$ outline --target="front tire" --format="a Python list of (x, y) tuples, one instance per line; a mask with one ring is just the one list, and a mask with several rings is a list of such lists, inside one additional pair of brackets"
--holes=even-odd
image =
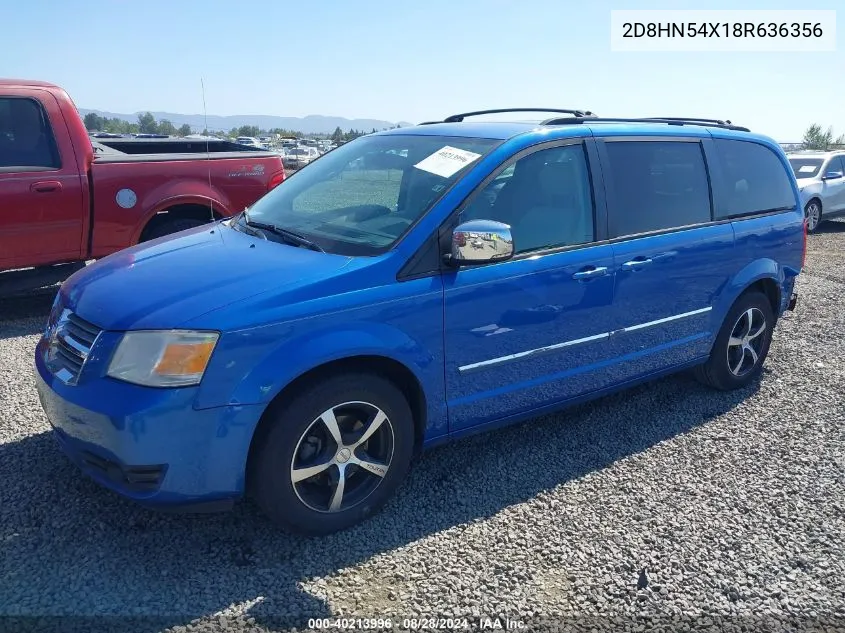
[(822, 210), (821, 203), (816, 199), (814, 199), (809, 201), (805, 207), (805, 216), (807, 224), (807, 233), (815, 233), (822, 221)]
[(724, 391), (729, 391), (745, 387), (757, 378), (761, 372), (770, 347), (775, 321), (774, 314), (769, 300), (762, 292), (750, 291), (740, 296), (728, 313), (717, 337), (708, 360), (696, 369), (696, 377), (706, 385)]
[(349, 528), (377, 512), (393, 495), (404, 479), (410, 465), (414, 443), (414, 428), (411, 410), (403, 394), (393, 383), (375, 374), (336, 375), (314, 385), (297, 396), (286, 406), (268, 410), (270, 428), (261, 435), (250, 469), (250, 487), (252, 495), (260, 508), (274, 523), (287, 531), (313, 535), (323, 535)]

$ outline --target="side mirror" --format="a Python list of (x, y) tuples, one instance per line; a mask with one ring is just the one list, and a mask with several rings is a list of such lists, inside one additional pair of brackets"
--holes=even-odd
[(451, 252), (444, 255), (445, 262), (454, 267), (483, 264), (491, 262), (507, 260), (513, 257), (514, 251), (514, 245), (510, 226), (504, 223), (488, 220), (472, 220), (459, 225), (452, 231)]
[(822, 180), (833, 180), (838, 179), (843, 177), (843, 171), (827, 171), (822, 178)]

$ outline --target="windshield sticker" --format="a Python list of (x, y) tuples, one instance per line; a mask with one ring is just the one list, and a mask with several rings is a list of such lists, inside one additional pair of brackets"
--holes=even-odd
[(804, 165), (799, 168), (799, 173), (811, 173), (815, 171), (816, 171), (817, 167), (813, 165)]
[(444, 147), (422, 160), (414, 166), (419, 169), (445, 178), (449, 178), (463, 168), (479, 158), (482, 155), (449, 146)]

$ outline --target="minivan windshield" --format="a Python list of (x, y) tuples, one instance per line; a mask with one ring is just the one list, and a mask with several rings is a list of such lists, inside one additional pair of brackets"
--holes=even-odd
[(823, 164), (824, 160), (823, 158), (789, 158), (789, 162), (797, 179), (806, 178), (812, 178), (817, 176)]
[(360, 137), (333, 150), (298, 171), (255, 203), (237, 222), (242, 227), (246, 222), (277, 227), (305, 238), (327, 252), (346, 255), (376, 255), (389, 249), (463, 173), (502, 141), (494, 139), (394, 134)]

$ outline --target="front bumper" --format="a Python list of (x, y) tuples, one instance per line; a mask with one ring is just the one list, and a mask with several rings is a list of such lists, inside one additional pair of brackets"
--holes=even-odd
[(75, 386), (64, 384), (46, 368), (43, 358), (43, 339), (36, 350), (36, 386), (42, 406), (62, 450), (77, 466), (101, 485), (146, 506), (164, 510), (208, 510), (229, 505), (244, 493), (246, 464), (250, 441), (262, 411), (260, 406), (230, 406), (198, 410), (193, 408), (197, 388), (157, 389), (136, 386), (106, 377), (93, 377)]

